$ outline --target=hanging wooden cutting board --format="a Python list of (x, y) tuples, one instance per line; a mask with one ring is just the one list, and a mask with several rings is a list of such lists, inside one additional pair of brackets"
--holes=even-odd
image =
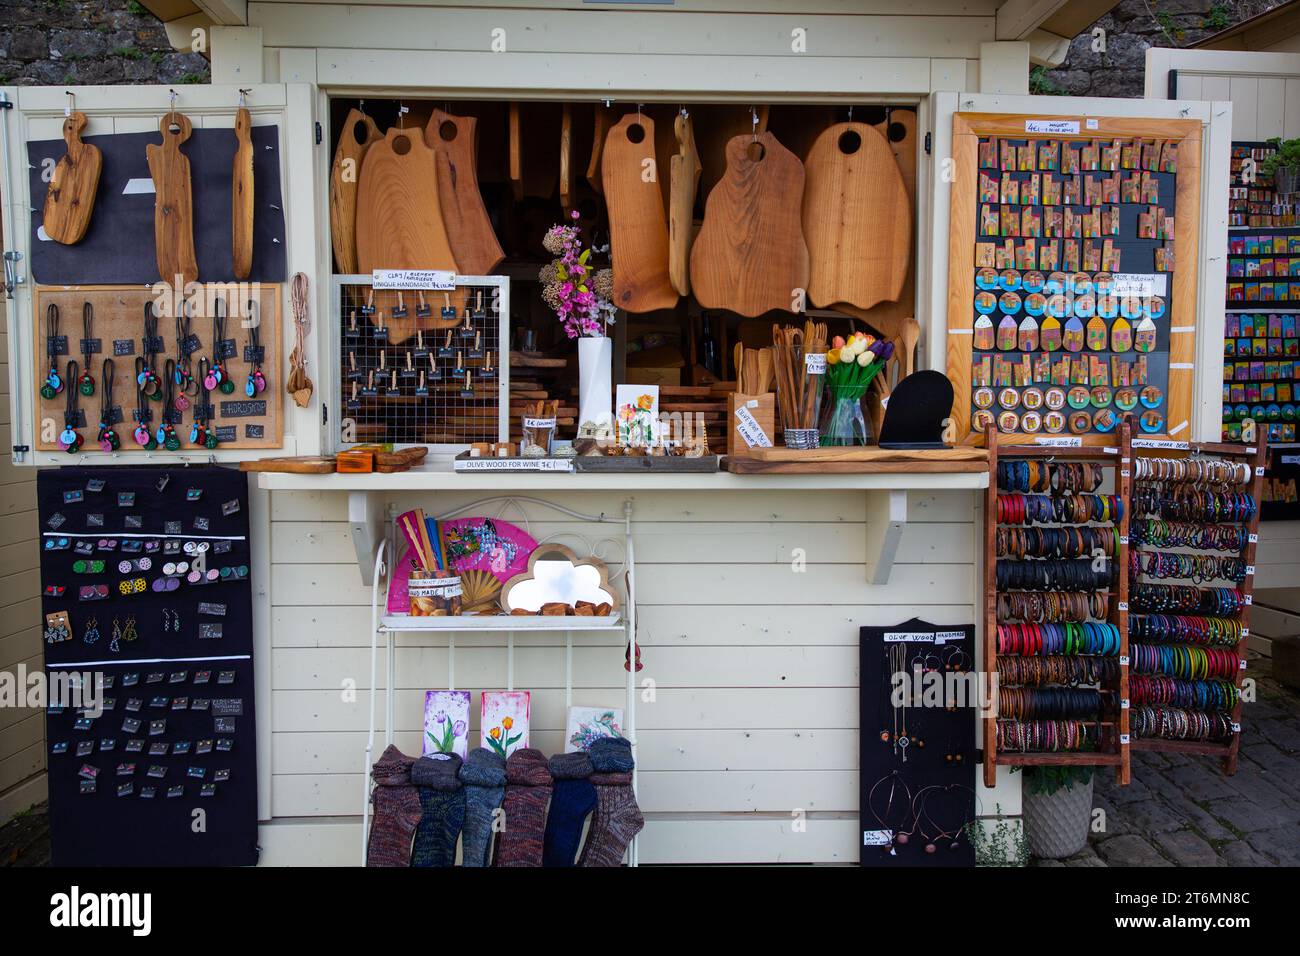
[[(916, 114), (913, 110), (895, 109), (889, 113), (886, 121), (874, 127), (886, 136), (907, 193), (909, 204), (909, 221), (914, 219), (916, 204), (916, 181), (917, 161)], [(860, 309), (850, 304), (837, 303), (831, 308), (853, 316), (887, 339), (900, 337), (906, 319), (915, 315), (915, 255), (910, 253), (907, 274), (901, 293), (895, 301), (883, 301), (868, 309)]]
[(379, 269), (428, 269), (459, 271), (444, 227), (433, 152), (426, 143), (421, 129), (392, 127), (384, 138), (370, 146), (362, 166), (357, 195), (356, 237), (359, 272), (366, 273)]
[(183, 114), (173, 111), (164, 116), (159, 127), (164, 141), (159, 145), (146, 144), (146, 157), (155, 189), (155, 254), (160, 276), (163, 281), (176, 284), (178, 275), (182, 286), (197, 279), (198, 270), (194, 245), (190, 163), (179, 147), (192, 135), (192, 124)]
[(477, 137), (477, 119), (469, 116), (456, 116), (434, 108), (425, 130), (425, 141), (432, 147), (435, 157), (438, 195), (444, 224), (452, 252), (460, 272), (467, 275), (490, 275), (505, 257), (497, 239), (483, 201), (476, 173)]
[(805, 163), (806, 179), (803, 201), (803, 228), (811, 260), (809, 299), (820, 308), (842, 301), (866, 310), (880, 301), (895, 301), (901, 292), (910, 260), (911, 242), (910, 205), (905, 187), (887, 140), (875, 128), (863, 123), (849, 122), (830, 126), (815, 140)]
[(694, 231), (693, 217), (697, 191), (701, 174), (701, 167), (697, 151), (690, 116), (679, 113), (674, 120), (674, 131), (678, 150), (670, 159), (669, 233), (669, 270), (671, 283), (680, 295), (690, 294), (689, 257)]
[(587, 179), (594, 190), (598, 193), (603, 192), (603, 184), (601, 171), (601, 162), (607, 134), (614, 121), (614, 116), (612, 108), (599, 103), (594, 107), (594, 128), (591, 155), (586, 174)]
[(237, 143), (232, 172), (232, 249), (233, 273), (237, 279), (244, 280), (250, 275), (253, 249), (254, 190), (253, 147), (251, 141), (251, 116), (246, 108), (241, 108), (237, 110), (234, 130)]
[(329, 188), (331, 236), (336, 266), (341, 274), (354, 274), (358, 272), (355, 231), (357, 204), (357, 192), (364, 155), (374, 142), (384, 137), (372, 119), (360, 110), (351, 109), (344, 121), (332, 165)]
[(707, 199), (703, 226), (690, 252), (691, 281), (695, 297), (702, 307), (726, 309), (751, 318), (773, 309), (792, 311), (797, 290), (808, 288), (809, 252), (803, 236), (800, 216), (805, 180), (803, 164), (769, 132), (757, 135), (741, 134), (727, 143), (725, 172)]
[(652, 178), (644, 178), (643, 173), (655, 160), (654, 122), (649, 117), (632, 113), (624, 116), (612, 127), (607, 135), (601, 163), (603, 184), (610, 222), (615, 305), (630, 312), (641, 313), (674, 307), (679, 297), (668, 278), (668, 232), (659, 184)]
[(102, 168), (102, 156), (98, 147), (81, 142), (81, 134), (88, 122), (84, 113), (75, 111), (63, 121), (63, 134), (67, 147), (66, 153), (58, 162), (51, 177), (44, 206), (42, 223), (45, 233), (54, 241), (64, 244), (75, 244), (83, 238), (88, 228), (93, 210), (95, 195)]

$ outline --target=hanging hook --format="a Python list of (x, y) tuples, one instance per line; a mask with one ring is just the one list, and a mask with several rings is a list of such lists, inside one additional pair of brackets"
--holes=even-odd
[(853, 111), (854, 107), (851, 103), (848, 107), (848, 122), (852, 123), (853, 119)]
[(71, 91), (65, 91), (68, 100), (64, 111), (65, 117), (70, 117), (75, 109), (75, 94)]
[(250, 90), (242, 88), (238, 90), (239, 95), (238, 102), (239, 108), (243, 109), (246, 105), (246, 98)]
[(404, 130), (404, 116), (409, 110), (409, 108), (399, 101), (399, 129)]
[(679, 105), (679, 114), (684, 118), (689, 118), (689, 113), (685, 105)]

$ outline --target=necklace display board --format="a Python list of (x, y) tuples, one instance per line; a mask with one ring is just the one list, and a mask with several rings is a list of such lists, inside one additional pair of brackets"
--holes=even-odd
[[(149, 288), (106, 287), (37, 288), (34, 300), (34, 358), (38, 423), (36, 449), (43, 451), (67, 450), (57, 439), (66, 426), (82, 430), (80, 452), (140, 453), (158, 450), (157, 430), (170, 423), (179, 450), (223, 448), (270, 449), (283, 447), (283, 389), (280, 309), (280, 285), (251, 285), (243, 302), (237, 289), (213, 287), (184, 306), (188, 315), (177, 321), (174, 301), (167, 299), (165, 315), (158, 314), (159, 296)], [(71, 361), (92, 381), (88, 395), (81, 382), (63, 381), (57, 392), (49, 387), (52, 374), (65, 378)], [(112, 361), (113, 394), (105, 391), (105, 360)], [(133, 436), (141, 425), (157, 444), (152, 447)], [(101, 422), (116, 432), (117, 442), (106, 445)], [(209, 432), (218, 444), (204, 444), (202, 437)], [(141, 384), (142, 371), (152, 376)]]
[(1135, 749), (1219, 756), (1225, 773), (1235, 773), (1240, 742), (1241, 687), (1244, 676), (1254, 581), (1260, 500), (1268, 449), (1262, 441), (1256, 446), (1159, 442), (1134, 444), (1132, 548), (1127, 566), (1130, 598), (1131, 723)]
[(1263, 142), (1233, 142), (1232, 149), (1224, 349), (1222, 440), (1230, 442), (1254, 442), (1250, 423), (1267, 430), (1268, 442), (1296, 443), (1300, 403), (1300, 224), (1297, 220), (1295, 194), (1279, 194), (1273, 177), (1262, 174), (1258, 166), (1277, 150), (1277, 145)]
[(998, 677), (998, 706), (984, 717), (984, 781), (994, 787), (998, 766), (1114, 766), (1121, 786), (1130, 782), (1128, 596), (1124, 568), (1128, 561), (1131, 463), (1129, 423), (1121, 422), (1114, 446), (1065, 449), (1042, 446), (1002, 446), (994, 428), (987, 429), (990, 475), (985, 510), (985, 592), (984, 667)]
[(954, 115), (948, 310), (948, 372), (955, 389), (953, 415), (960, 441), (978, 442), (989, 425), (1005, 436), (1073, 435), (1084, 445), (1110, 445), (1121, 418), (1131, 411), (1142, 434), (1176, 437), (1190, 427), (1195, 328), (1200, 195), (1201, 123), (1195, 120), (1066, 117), (960, 113)]
[(915, 618), (896, 626), (860, 628), (860, 779), (859, 816), (863, 837), (860, 860), (863, 866), (973, 866), (976, 858), (965, 827), (976, 819), (975, 792), (970, 785), (971, 765), (975, 759), (974, 716), (971, 708), (979, 704), (982, 690), (974, 666), (974, 625), (937, 626)]
[(256, 760), (247, 478), (240, 472), (216, 467), (168, 468), (118, 466), (109, 468), (66, 467), (37, 473), (47, 677), (81, 683), (92, 699), (48, 701), (46, 729), (52, 853), (54, 865), (253, 865), (256, 861)]

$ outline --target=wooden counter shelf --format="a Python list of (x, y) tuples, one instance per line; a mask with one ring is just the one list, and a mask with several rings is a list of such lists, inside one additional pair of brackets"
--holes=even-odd
[(985, 473), (988, 469), (988, 453), (984, 449), (972, 447), (915, 450), (885, 449), (877, 447), (829, 447), (807, 450), (780, 448), (753, 448), (746, 456), (729, 456), (726, 463), (727, 470), (736, 474), (829, 474), (910, 473), (937, 474)]

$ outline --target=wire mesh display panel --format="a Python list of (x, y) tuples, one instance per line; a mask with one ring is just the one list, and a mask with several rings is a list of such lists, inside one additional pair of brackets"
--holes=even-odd
[(404, 444), (463, 445), (475, 442), (507, 440), (508, 346), (508, 279), (501, 277), (458, 277), (456, 288), (448, 292), (373, 290), (368, 276), (334, 276), (335, 328), (339, 330), (338, 406), (341, 410), (337, 435), (341, 446), (377, 441)]

